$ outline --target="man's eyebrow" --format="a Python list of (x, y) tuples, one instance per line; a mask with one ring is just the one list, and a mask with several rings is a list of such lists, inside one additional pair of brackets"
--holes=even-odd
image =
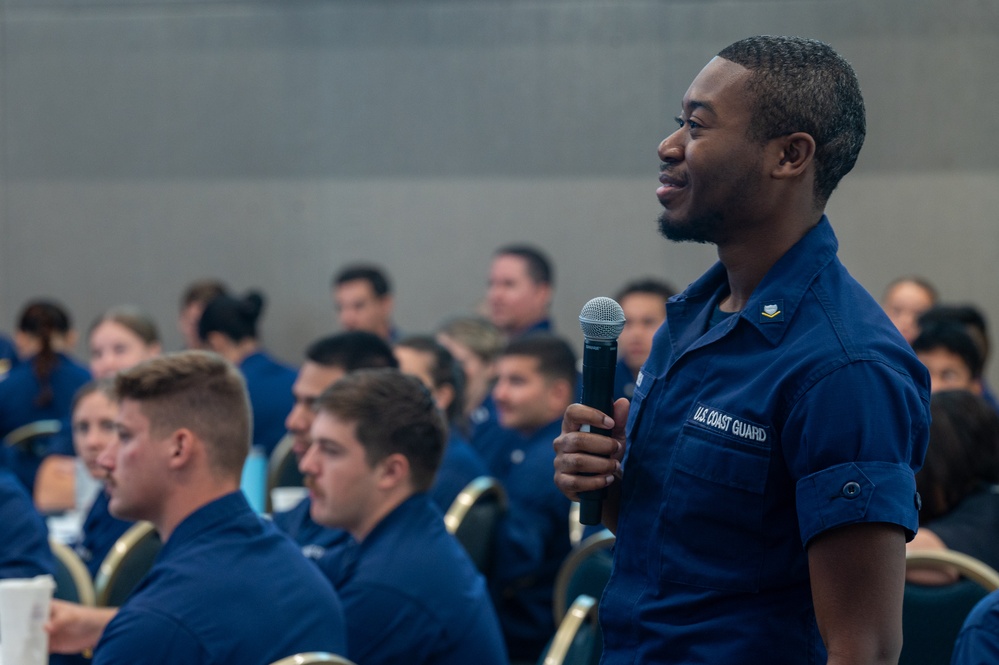
[(704, 109), (710, 113), (715, 114), (714, 106), (708, 101), (688, 100), (684, 105), (684, 109), (688, 114), (700, 109)]

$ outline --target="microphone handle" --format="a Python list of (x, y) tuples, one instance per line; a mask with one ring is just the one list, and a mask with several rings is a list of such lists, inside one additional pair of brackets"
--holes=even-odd
[[(595, 408), (608, 415), (613, 415), (613, 402), (614, 376), (617, 360), (617, 340), (602, 340), (584, 339), (582, 390), (581, 404)], [(601, 523), (602, 502), (607, 490), (601, 489), (580, 493), (580, 522), (585, 525), (597, 525)], [(591, 427), (590, 432), (610, 436), (610, 430)]]

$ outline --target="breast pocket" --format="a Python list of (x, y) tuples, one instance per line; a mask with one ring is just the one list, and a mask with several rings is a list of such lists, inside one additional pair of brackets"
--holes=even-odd
[(753, 592), (759, 589), (764, 548), (762, 534), (765, 490), (769, 465), (770, 447), (735, 440), (688, 424), (681, 433), (674, 456), (668, 494), (661, 509), (662, 535), (660, 570), (663, 580), (724, 590)]

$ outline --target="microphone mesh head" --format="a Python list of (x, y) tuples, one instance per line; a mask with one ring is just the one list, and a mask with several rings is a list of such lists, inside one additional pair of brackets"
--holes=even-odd
[(583, 306), (579, 318), (580, 324), (584, 337), (588, 339), (611, 340), (616, 340), (622, 331), (626, 320), (621, 306), (614, 300), (608, 297), (597, 297), (589, 301)]

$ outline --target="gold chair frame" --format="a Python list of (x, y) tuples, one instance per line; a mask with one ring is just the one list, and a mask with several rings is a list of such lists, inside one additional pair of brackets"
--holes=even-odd
[(999, 572), (974, 557), (952, 550), (916, 550), (906, 553), (906, 568), (925, 568), (937, 570), (947, 570), (956, 569), (960, 576), (965, 577), (975, 582), (990, 592), (999, 589)]
[(508, 501), (506, 493), (500, 482), (496, 479), (489, 476), (481, 476), (474, 479), (458, 494), (445, 514), (444, 520), (447, 531), (454, 535), (474, 505), (484, 498), (491, 496), (495, 496), (501, 508), (505, 512), (508, 507)]
[(95, 587), (88, 570), (76, 552), (66, 545), (56, 540), (49, 538), (49, 545), (53, 554), (69, 573), (77, 590), (77, 594), (80, 604), (87, 606), (94, 606), (96, 601)]
[(355, 665), (351, 660), (341, 656), (324, 652), (310, 652), (292, 655), (274, 662), (270, 665), (319, 665), (324, 664), (347, 665)]
[(555, 582), (553, 600), (553, 613), (556, 625), (561, 622), (566, 613), (569, 602), (566, 597), (570, 581), (581, 563), (597, 551), (608, 549), (613, 545), (616, 539), (613, 533), (607, 529), (603, 530), (588, 537), (572, 550), (560, 566)]
[(106, 606), (115, 583), (120, 573), (123, 560), (135, 547), (139, 542), (155, 533), (155, 527), (149, 522), (141, 521), (136, 523), (125, 532), (116, 542), (102, 562), (95, 579), (96, 605), (100, 607)]
[(573, 643), (575, 637), (584, 623), (590, 621), (595, 623), (597, 619), (596, 613), (597, 601), (592, 596), (580, 595), (573, 602), (565, 616), (560, 623), (543, 661), (543, 665), (562, 665)]

